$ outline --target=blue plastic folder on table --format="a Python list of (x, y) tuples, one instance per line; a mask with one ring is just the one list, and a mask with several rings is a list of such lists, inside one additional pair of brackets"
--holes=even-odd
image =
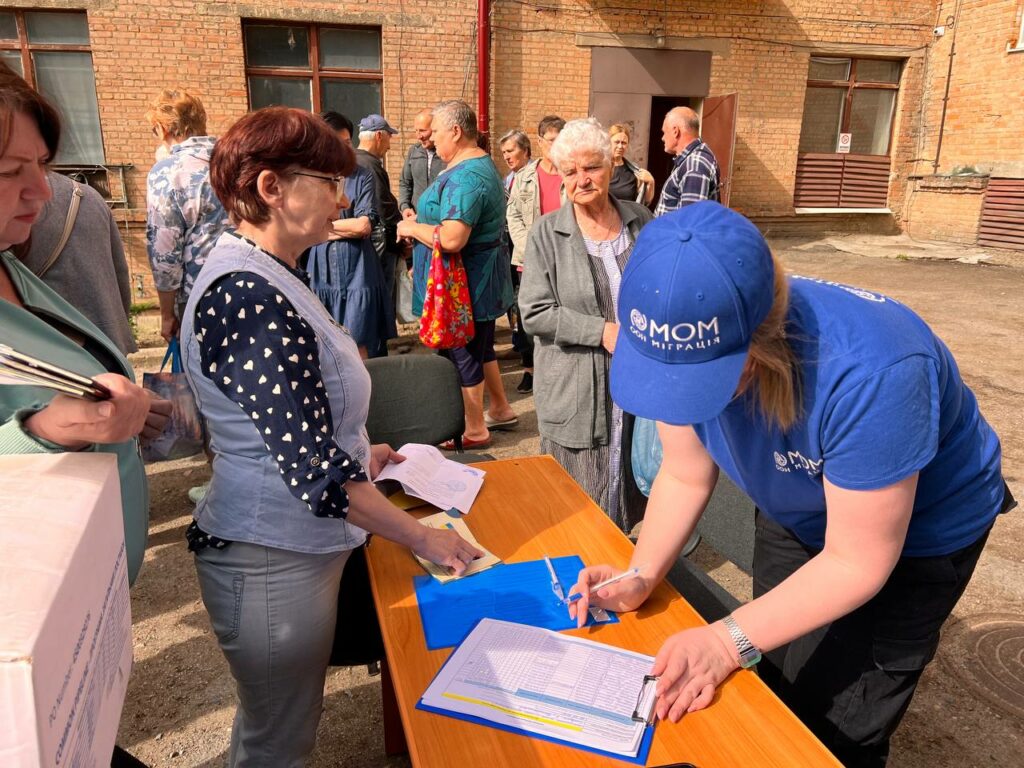
[[(431, 650), (456, 646), (467, 636), (482, 618), (491, 618), (531, 625), (557, 631), (575, 628), (575, 621), (569, 617), (567, 607), (559, 602), (552, 591), (550, 577), (543, 559), (525, 562), (500, 564), (476, 575), (442, 584), (428, 575), (414, 577), (414, 585), (427, 647)], [(552, 563), (565, 591), (569, 592), (584, 564), (578, 556), (552, 558)], [(610, 612), (610, 623), (618, 622), (618, 618)], [(588, 626), (595, 623), (592, 617), (588, 617)]]

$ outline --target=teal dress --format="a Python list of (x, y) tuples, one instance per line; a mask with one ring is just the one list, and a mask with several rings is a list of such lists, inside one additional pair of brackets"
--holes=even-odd
[[(467, 275), (474, 320), (481, 322), (493, 320), (504, 315), (513, 302), (513, 292), (509, 267), (510, 255), (503, 237), (506, 211), (504, 185), (489, 155), (465, 160), (440, 174), (421, 196), (417, 209), (417, 223), (437, 225), (446, 220), (458, 220), (471, 227), (470, 238), (461, 252)], [(417, 242), (414, 252), (413, 295), (412, 310), (417, 316), (422, 312), (432, 248)]]
[[(0, 298), (0, 343), (90, 377), (110, 371), (134, 380), (132, 368), (111, 340), (75, 309), (41, 281), (7, 251), (0, 255), (0, 270), (5, 267), (25, 309)], [(147, 484), (136, 438), (122, 443), (106, 445), (94, 445), (85, 450), (116, 454), (120, 478), (129, 583), (134, 581), (141, 567), (147, 538), (149, 501)], [(0, 385), (0, 454), (56, 453), (65, 451), (62, 447), (35, 438), (23, 430), (22, 423), (28, 415), (44, 407), (54, 395), (53, 391), (27, 386)], [(79, 345), (58, 328), (62, 326), (82, 340)]]

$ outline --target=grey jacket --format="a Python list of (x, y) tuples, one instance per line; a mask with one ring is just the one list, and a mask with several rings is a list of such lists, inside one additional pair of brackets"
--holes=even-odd
[[(606, 352), (602, 345), (604, 325), (608, 320), (600, 312), (590, 259), (571, 205), (539, 218), (527, 237), (525, 265), (519, 295), (519, 303), (524, 327), (535, 339), (534, 397), (540, 434), (559, 444), (571, 448), (590, 448), (608, 443), (609, 428), (605, 404), (608, 390)], [(643, 205), (611, 199), (634, 241), (643, 226), (654, 217)]]
[[(60, 256), (43, 278), (44, 282), (106, 334), (124, 355), (137, 350), (128, 319), (131, 302), (131, 289), (129, 272), (118, 227), (108, 206), (98, 192), (85, 184), (81, 186), (83, 195), (71, 234)], [(54, 196), (45, 205), (40, 217), (32, 228), (29, 249), (24, 259), (24, 265), (35, 273), (45, 265), (63, 233), (72, 197), (73, 181), (61, 174), (52, 172), (47, 175)]]
[[(508, 231), (513, 243), (512, 263), (517, 266), (523, 266), (526, 250), (527, 237), (535, 220), (540, 219), (540, 189), (537, 178), (537, 166), (541, 160), (533, 160), (516, 174), (509, 195), (506, 214)], [(562, 201), (564, 206), (566, 200), (563, 184), (562, 189)]]
[(400, 211), (411, 209), (415, 210), (420, 196), (446, 167), (446, 162), (435, 153), (428, 169), (428, 152), (417, 142), (410, 147), (399, 180), (399, 193), (398, 202)]

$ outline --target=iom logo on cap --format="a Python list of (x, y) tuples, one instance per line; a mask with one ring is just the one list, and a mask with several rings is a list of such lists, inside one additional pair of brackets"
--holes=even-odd
[(649, 318), (635, 308), (630, 311), (630, 333), (653, 349), (671, 351), (687, 351), (708, 348), (721, 343), (719, 327), (719, 319), (717, 315), (707, 320), (699, 320), (693, 323), (685, 322), (671, 324), (658, 322), (655, 318)]

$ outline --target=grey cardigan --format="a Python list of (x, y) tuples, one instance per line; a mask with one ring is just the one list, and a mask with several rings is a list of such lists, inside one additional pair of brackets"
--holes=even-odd
[[(519, 305), (525, 330), (535, 337), (534, 397), (540, 433), (563, 447), (582, 449), (608, 444), (609, 427), (605, 405), (608, 388), (606, 360), (607, 354), (601, 343), (606, 319), (600, 312), (590, 260), (571, 203), (538, 219), (527, 237), (525, 263), (519, 295)], [(654, 217), (643, 205), (611, 199), (634, 241), (643, 226)]]
[[(132, 296), (129, 272), (119, 231), (113, 215), (100, 194), (87, 185), (82, 185), (83, 196), (71, 234), (59, 258), (43, 278), (44, 282), (106, 334), (124, 354), (138, 350), (128, 320)], [(59, 241), (65, 225), (72, 196), (73, 182), (65, 176), (51, 171), (48, 178), (53, 194), (32, 229), (29, 250), (23, 261), (26, 267), (35, 272), (43, 266)]]

